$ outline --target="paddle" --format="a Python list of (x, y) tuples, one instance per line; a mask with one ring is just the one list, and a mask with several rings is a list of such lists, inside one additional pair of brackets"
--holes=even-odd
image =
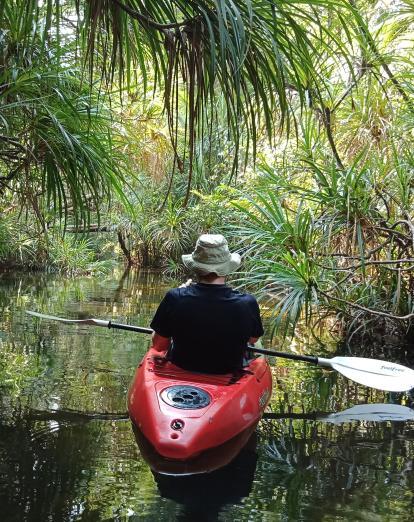
[(283, 413), (264, 412), (262, 419), (267, 420), (275, 420), (287, 419), (306, 420), (321, 421), (336, 424), (358, 421), (379, 422), (387, 422), (385, 421), (400, 422), (410, 420), (414, 420), (414, 410), (405, 406), (393, 404), (360, 404), (339, 412), (325, 413), (326, 412), (303, 413), (295, 413), (291, 412)]
[(414, 388), (414, 370), (399, 364), (376, 359), (357, 357), (343, 357), (339, 356), (329, 359), (319, 357), (285, 353), (257, 348), (251, 348), (254, 352), (283, 358), (308, 362), (323, 367), (332, 369), (343, 375), (349, 379), (366, 386), (386, 391), (400, 392), (407, 391)]
[[(349, 379), (366, 386), (386, 391), (400, 392), (407, 391), (414, 388), (414, 370), (399, 364), (374, 359), (357, 357), (336, 357), (329, 359), (320, 357), (294, 354), (252, 347), (248, 347), (250, 351), (271, 356), (311, 363), (323, 367), (332, 369), (343, 375)], [(149, 328), (115, 323), (111, 321), (95, 319), (84, 319), (74, 320), (61, 318), (54, 316), (46, 315), (30, 311), (25, 312), (38, 318), (53, 320), (68, 324), (84, 324), (131, 331), (150, 334), (154, 332)]]
[(26, 311), (27, 314), (43, 319), (47, 319), (61, 322), (65, 324), (82, 324), (89, 325), (98, 326), (117, 329), (132, 331), (141, 333), (152, 334), (153, 330), (149, 328), (130, 325), (115, 323), (109, 320), (103, 320), (90, 318), (88, 319), (80, 319), (76, 320), (61, 318), (56, 316), (41, 314), (37, 312), (30, 311)]

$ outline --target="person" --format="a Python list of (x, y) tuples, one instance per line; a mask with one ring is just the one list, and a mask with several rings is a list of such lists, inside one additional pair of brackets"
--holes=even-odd
[(254, 344), (264, 333), (258, 304), (254, 296), (233, 289), (224, 282), (227, 276), (239, 267), (241, 259), (238, 253), (230, 253), (227, 241), (224, 236), (217, 234), (203, 234), (198, 239), (193, 253), (182, 256), (183, 263), (199, 280), (195, 283), (190, 280), (180, 287), (169, 290), (160, 304), (151, 323), (153, 331), (152, 347), (160, 353), (168, 350), (167, 357), (176, 365), (187, 370), (206, 373), (229, 373), (241, 368), (248, 343)]

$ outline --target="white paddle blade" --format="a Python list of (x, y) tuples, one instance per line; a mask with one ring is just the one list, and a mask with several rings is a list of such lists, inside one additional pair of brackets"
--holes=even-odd
[(331, 359), (318, 358), (318, 365), (325, 367), (330, 367), (343, 375), (349, 379), (366, 386), (387, 391), (400, 392), (407, 391), (414, 388), (414, 370), (399, 364), (369, 358), (349, 357), (335, 357)]
[(358, 421), (381, 422), (391, 421), (396, 422), (400, 422), (410, 420), (414, 420), (414, 410), (404, 406), (393, 404), (364, 404), (360, 405), (357, 405), (341, 412), (330, 414), (320, 420), (335, 424)]
[(86, 324), (98, 326), (108, 327), (109, 321), (105, 320), (91, 319), (83, 319), (75, 320), (62, 318), (55, 316), (43, 314), (36, 312), (30, 311), (26, 311), (27, 314), (43, 319), (58, 321), (65, 324)]

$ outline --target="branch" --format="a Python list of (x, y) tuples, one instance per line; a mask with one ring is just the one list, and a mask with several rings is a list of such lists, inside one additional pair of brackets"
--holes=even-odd
[[(316, 252), (316, 255), (322, 257), (341, 257), (345, 259), (351, 259), (358, 260), (362, 257), (358, 256), (351, 256), (346, 253), (336, 252), (327, 254), (325, 253), (320, 252)], [(368, 259), (375, 253), (380, 250), (390, 242), (392, 240), (389, 238), (384, 241), (384, 242), (380, 244), (376, 247), (370, 250), (365, 254), (365, 258)]]
[(162, 24), (155, 21), (139, 12), (124, 4), (118, 0), (112, 0), (113, 4), (114, 3), (132, 17), (136, 19), (140, 22), (153, 28), (158, 30), (163, 31), (170, 29), (174, 29), (187, 26), (191, 24), (196, 18), (189, 19), (182, 22), (174, 22), (166, 24)]
[(0, 135), (0, 140), (5, 142), (10, 143), (18, 148), (19, 148), (25, 152), (30, 153), (30, 150), (25, 146), (19, 142), (9, 137), (4, 135)]
[[(335, 268), (323, 265), (316, 263), (316, 265), (322, 268), (330, 270), (338, 271), (342, 271), (355, 270), (362, 267), (370, 265), (385, 265), (389, 264), (408, 263), (414, 263), (414, 259), (407, 258), (409, 259), (386, 260), (381, 260), (369, 261), (355, 265), (347, 267), (341, 268)], [(414, 267), (410, 267), (405, 269), (395, 269), (398, 270), (410, 270)]]
[(314, 109), (315, 113), (319, 116), (327, 135), (328, 141), (332, 151), (338, 167), (342, 170), (346, 169), (345, 168), (340, 157), (333, 137), (331, 120), (331, 116), (332, 112), (329, 108), (322, 104), (322, 108), (318, 107)]
[(398, 243), (400, 247), (405, 249), (408, 248), (406, 242), (411, 240), (408, 236), (397, 230), (393, 230), (394, 225), (390, 228), (386, 226), (374, 226), (375, 230), (376, 230), (388, 233), (388, 237), (393, 237), (393, 240), (397, 243)]
[(341, 97), (339, 99), (335, 104), (331, 110), (332, 114), (341, 104), (345, 99), (352, 91), (358, 84), (359, 81), (365, 74), (369, 69), (368, 65), (363, 67), (361, 67), (358, 75), (355, 79), (348, 87), (343, 93)]
[(25, 165), (19, 164), (17, 167), (10, 171), (8, 175), (4, 176), (0, 176), (0, 185), (5, 186), (7, 185), (7, 182), (12, 180), (20, 171), (23, 167)]
[(406, 321), (414, 318), (414, 313), (411, 313), (404, 316), (399, 316), (376, 310), (371, 309), (351, 302), (340, 298), (331, 296), (318, 288), (318, 292), (329, 300), (335, 300), (353, 308), (366, 312), (370, 314), (389, 318), (395, 320)]
[(117, 234), (120, 247), (127, 260), (128, 264), (128, 266), (132, 266), (133, 263), (132, 260), (131, 254), (126, 245), (125, 242), (123, 234), (119, 229), (117, 233)]
[(330, 145), (336, 161), (338, 166), (342, 170), (344, 170), (344, 166), (337, 150), (335, 142), (333, 136), (331, 122), (331, 111), (328, 107), (324, 107), (322, 114), (322, 120), (326, 130), (328, 139)]
[(114, 229), (109, 226), (101, 226), (97, 224), (92, 224), (88, 226), (90, 227), (84, 228), (86, 227), (80, 228), (76, 226), (66, 226), (65, 231), (65, 232), (72, 233), (82, 233), (103, 232), (112, 232)]
[(391, 228), (393, 228), (400, 224), (405, 224), (410, 230), (412, 236), (413, 250), (414, 248), (414, 224), (409, 220), (403, 220), (403, 219), (396, 221)]

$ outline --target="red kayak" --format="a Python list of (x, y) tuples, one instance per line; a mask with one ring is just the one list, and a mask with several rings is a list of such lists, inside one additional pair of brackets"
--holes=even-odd
[(143, 359), (137, 370), (128, 395), (128, 408), (131, 419), (160, 456), (180, 461), (192, 459), (206, 451), (220, 446), (235, 438), (239, 438), (243, 432), (250, 432), (260, 419), (271, 395), (272, 383), (270, 368), (265, 358), (259, 357), (252, 359), (246, 367), (236, 373), (217, 375), (190, 372), (178, 367), (167, 360), (160, 353), (150, 349)]

